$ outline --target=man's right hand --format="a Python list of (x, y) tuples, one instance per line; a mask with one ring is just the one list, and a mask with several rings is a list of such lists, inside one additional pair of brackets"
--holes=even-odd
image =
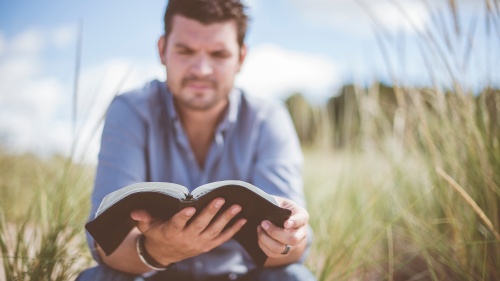
[(240, 205), (233, 205), (212, 221), (221, 208), (224, 203), (224, 198), (216, 198), (210, 203), (188, 224), (187, 222), (194, 216), (196, 209), (192, 207), (185, 208), (177, 213), (168, 221), (161, 223), (154, 221), (150, 214), (143, 210), (136, 210), (131, 213), (131, 218), (137, 221), (137, 227), (145, 236), (145, 248), (149, 255), (158, 262), (165, 266), (209, 251), (232, 238), (242, 227), (246, 223), (246, 219), (240, 219), (231, 226), (224, 230), (229, 221), (241, 211)]

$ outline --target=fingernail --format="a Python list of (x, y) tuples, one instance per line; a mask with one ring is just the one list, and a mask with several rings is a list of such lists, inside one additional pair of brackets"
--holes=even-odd
[(195, 209), (188, 209), (187, 211), (186, 209), (185, 215), (187, 216), (191, 216), (195, 213)]
[(269, 226), (269, 222), (265, 221), (264, 220), (261, 224), (262, 227), (266, 230), (268, 230)]
[(239, 206), (234, 206), (231, 211), (233, 213), (231, 214), (236, 214), (241, 211), (241, 207)]
[(244, 219), (240, 221), (240, 226), (244, 226), (242, 225), (246, 224), (247, 220), (245, 219)]
[(294, 224), (295, 223), (291, 220), (287, 220), (284, 225), (286, 229), (291, 228)]
[(215, 206), (216, 208), (220, 208), (224, 203), (224, 200), (220, 200), (222, 199), (218, 200), (215, 202)]

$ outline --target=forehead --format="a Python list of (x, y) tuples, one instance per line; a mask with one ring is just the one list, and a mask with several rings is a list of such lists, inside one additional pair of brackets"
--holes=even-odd
[(172, 29), (169, 35), (168, 41), (173, 44), (180, 43), (186, 44), (193, 47), (209, 45), (212, 46), (219, 45), (217, 46), (234, 47), (238, 47), (237, 36), (237, 29), (236, 22), (232, 20), (223, 22), (214, 23), (206, 25), (193, 19), (187, 18), (180, 15), (174, 15), (172, 23)]

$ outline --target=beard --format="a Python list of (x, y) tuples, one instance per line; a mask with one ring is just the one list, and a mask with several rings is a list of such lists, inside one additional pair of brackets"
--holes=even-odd
[(199, 83), (208, 84), (210, 85), (212, 89), (216, 91), (218, 87), (218, 84), (216, 80), (211, 78), (205, 78), (189, 77), (185, 77), (187, 78), (183, 78), (181, 82), (181, 88), (187, 87), (186, 86), (190, 83)]
[[(177, 105), (190, 110), (199, 111), (204, 111), (209, 110), (215, 107), (223, 100), (227, 99), (230, 89), (220, 89), (219, 84), (215, 79), (211, 78), (185, 77), (181, 80), (180, 84), (170, 86), (173, 86), (171, 90)], [(202, 84), (205, 89), (198, 91), (195, 89), (189, 87), (190, 83)]]

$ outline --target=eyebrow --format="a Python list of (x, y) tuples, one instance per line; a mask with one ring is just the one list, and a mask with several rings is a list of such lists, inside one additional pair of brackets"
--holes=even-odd
[(176, 48), (182, 48), (190, 50), (192, 50), (190, 47), (182, 43), (177, 43), (173, 46)]
[[(185, 49), (190, 51), (194, 51), (194, 49), (193, 49), (187, 45), (183, 43), (175, 43), (174, 48), (180, 48)], [(213, 50), (210, 52), (219, 52), (224, 53), (229, 52), (228, 49), (223, 46), (220, 46), (220, 47)]]

